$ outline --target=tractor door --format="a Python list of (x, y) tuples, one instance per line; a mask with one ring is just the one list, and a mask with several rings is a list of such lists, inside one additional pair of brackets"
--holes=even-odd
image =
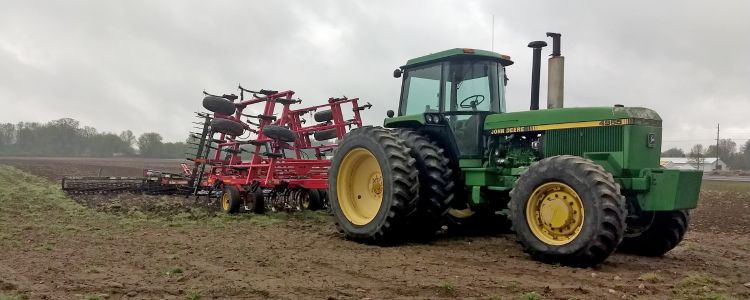
[(498, 62), (482, 60), (460, 60), (450, 62), (446, 67), (444, 86), (445, 94), (443, 107), (447, 122), (455, 138), (460, 158), (481, 158), (484, 147), (483, 126), (484, 120), (487, 115), (504, 111), (504, 85), (500, 83), (500, 79), (504, 79), (503, 67)]

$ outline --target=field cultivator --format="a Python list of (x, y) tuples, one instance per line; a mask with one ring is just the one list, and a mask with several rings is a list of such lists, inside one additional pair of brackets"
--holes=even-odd
[[(293, 98), (294, 91), (249, 90), (239, 86), (240, 96), (231, 95), (215, 96), (207, 93), (202, 105), (214, 114), (197, 116), (203, 119), (201, 133), (193, 132), (197, 154), (193, 160), (193, 180), (189, 183), (194, 192), (207, 191), (209, 195), (218, 195), (221, 209), (232, 214), (243, 208), (250, 211), (316, 209), (324, 207), (328, 185), (328, 171), (331, 163), (329, 159), (337, 145), (334, 140), (339, 140), (354, 127), (358, 128), (362, 126), (360, 111), (370, 108), (370, 104), (359, 106), (359, 98), (329, 98), (326, 104), (294, 109), (293, 104), (299, 104), (302, 100)], [(254, 105), (260, 108), (254, 113), (248, 113)], [(351, 112), (350, 118), (345, 119), (344, 112)], [(312, 120), (308, 121), (305, 116), (311, 116)], [(281, 112), (276, 110), (280, 104)], [(249, 158), (243, 159), (244, 153)]]
[(195, 116), (201, 120), (196, 122), (189, 141), (194, 152), (187, 154), (190, 163), (182, 164), (183, 175), (145, 169), (143, 177), (64, 177), (62, 186), (65, 191), (71, 193), (109, 193), (130, 192), (154, 194), (206, 195), (211, 203), (217, 202), (224, 212), (233, 213), (243, 210), (256, 212), (271, 211), (293, 211), (305, 209), (319, 209), (327, 206), (328, 171), (331, 165), (330, 158), (337, 147), (337, 143), (350, 129), (362, 127), (360, 112), (371, 107), (370, 103), (360, 106), (358, 98), (329, 98), (325, 104), (306, 107), (294, 107), (303, 100), (293, 98), (294, 91), (251, 90), (238, 86), (240, 97), (233, 94), (219, 96), (204, 92), (203, 107), (211, 113), (198, 112)]

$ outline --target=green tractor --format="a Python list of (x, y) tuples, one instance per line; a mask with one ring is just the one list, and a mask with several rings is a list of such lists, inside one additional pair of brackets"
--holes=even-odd
[(599, 264), (617, 249), (639, 255), (660, 256), (672, 249), (681, 241), (687, 229), (690, 209), (696, 208), (703, 172), (660, 168), (661, 136), (661, 119), (655, 111), (646, 108), (615, 106), (606, 107), (562, 108), (562, 58), (559, 54), (559, 34), (547, 34), (553, 37), (555, 51), (550, 59), (549, 108), (538, 111), (539, 65), (541, 49), (546, 43), (539, 41), (529, 44), (534, 50), (531, 111), (505, 113), (505, 68), (513, 63), (507, 55), (473, 49), (452, 49), (412, 59), (394, 72), (394, 77), (403, 77), (398, 113), (389, 111), (383, 127), (366, 126), (346, 134), (333, 158), (329, 179), (329, 200), (338, 227), (349, 239), (374, 244), (389, 244), (430, 237), (445, 228), (497, 229), (510, 224), (525, 252), (540, 261), (583, 267)]

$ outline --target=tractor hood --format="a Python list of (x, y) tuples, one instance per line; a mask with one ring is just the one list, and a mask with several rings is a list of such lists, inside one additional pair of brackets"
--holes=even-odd
[(616, 125), (643, 124), (655, 126), (661, 126), (661, 119), (657, 113), (650, 109), (638, 107), (587, 107), (583, 108), (568, 108), (537, 110), (489, 115), (485, 120), (484, 129), (489, 130), (494, 134), (565, 128), (575, 128)]

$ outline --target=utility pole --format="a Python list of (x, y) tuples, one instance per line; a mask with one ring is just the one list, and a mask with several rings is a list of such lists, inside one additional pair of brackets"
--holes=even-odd
[(717, 128), (716, 147), (716, 159), (714, 171), (719, 169), (719, 146), (720, 128), (720, 124), (717, 124)]

